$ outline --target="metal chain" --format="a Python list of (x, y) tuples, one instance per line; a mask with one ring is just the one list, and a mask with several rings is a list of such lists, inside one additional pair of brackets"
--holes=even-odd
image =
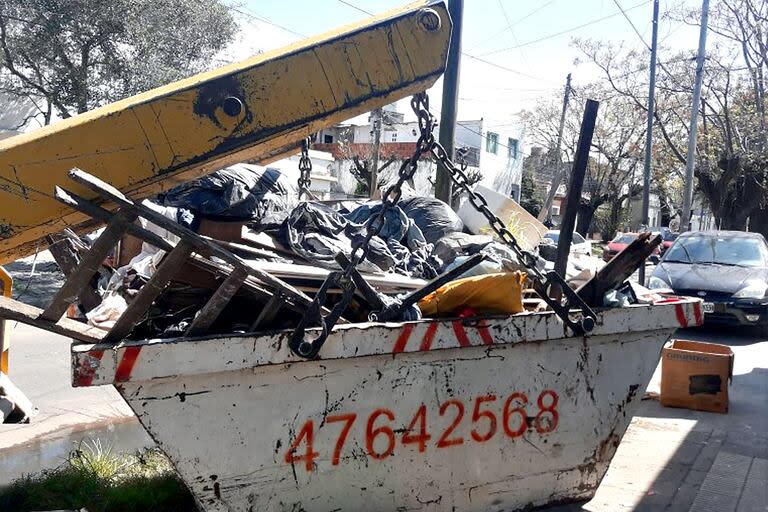
[[(382, 205), (378, 212), (366, 222), (366, 236), (361, 242), (354, 245), (350, 255), (349, 264), (340, 272), (335, 272), (328, 276), (321, 289), (324, 293), (318, 293), (294, 332), (289, 346), (297, 355), (307, 358), (315, 358), (325, 340), (343, 311), (352, 300), (355, 287), (352, 276), (357, 265), (367, 257), (371, 240), (381, 232), (385, 223), (385, 217), (389, 209), (398, 203), (402, 195), (402, 185), (413, 179), (418, 167), (418, 162), (422, 155), (428, 153), (435, 144), (433, 132), (435, 120), (429, 111), (429, 99), (425, 92), (412, 96), (411, 107), (417, 116), (420, 135), (412, 156), (403, 162), (398, 172), (398, 180), (388, 188), (382, 199)], [(327, 316), (320, 315), (320, 309), (325, 299), (325, 292), (331, 282), (342, 289), (344, 295)], [(320, 335), (313, 340), (304, 340), (305, 329), (309, 321), (314, 321), (319, 315), (322, 331)]]
[[(485, 198), (471, 189), (464, 162), (459, 168), (452, 162), (443, 146), (434, 139), (433, 130), (436, 125), (436, 120), (429, 110), (429, 99), (425, 92), (412, 97), (411, 106), (418, 119), (419, 135), (413, 155), (400, 166), (398, 179), (386, 192), (382, 198), (382, 205), (377, 214), (371, 217), (366, 224), (366, 237), (352, 248), (348, 265), (340, 272), (334, 272), (329, 275), (293, 334), (289, 346), (297, 355), (307, 358), (316, 357), (325, 340), (352, 299), (355, 286), (352, 275), (357, 265), (367, 257), (370, 241), (383, 230), (387, 211), (398, 203), (402, 195), (402, 185), (413, 178), (417, 169), (419, 160), (423, 154), (429, 154), (438, 162), (442, 163), (448, 171), (451, 179), (467, 196), (473, 207), (485, 216), (491, 227), (503, 243), (510, 247), (527, 270), (537, 292), (572, 330), (580, 334), (592, 330), (596, 315), (556, 272), (543, 273), (536, 267), (537, 257), (532, 253), (523, 249), (501, 219), (491, 211)], [(340, 287), (343, 292), (342, 298), (325, 317), (319, 314), (330, 284)], [(322, 331), (316, 339), (308, 341), (303, 338), (308, 321), (314, 321), (319, 315)], [(550, 297), (550, 290), (553, 284), (561, 288), (566, 300), (565, 304)], [(577, 323), (570, 318), (571, 303), (581, 310), (582, 316)]]
[(298, 197), (300, 201), (303, 196), (309, 196), (309, 191), (311, 184), (311, 179), (312, 163), (308, 153), (311, 140), (308, 136), (303, 142), (302, 140), (301, 154), (298, 165), (300, 174), (298, 180)]

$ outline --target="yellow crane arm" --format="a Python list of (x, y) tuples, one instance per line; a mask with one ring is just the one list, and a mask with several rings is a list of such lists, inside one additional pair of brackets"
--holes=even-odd
[[(225, 166), (244, 160), (265, 161), (278, 155), (315, 131), (429, 88), (444, 71), (451, 32), (451, 22), (444, 2), (420, 2), (305, 41), (152, 90), (25, 134), (0, 142), (0, 265), (33, 252), (38, 240), (46, 235), (83, 222), (86, 218), (52, 199), (55, 184), (67, 182), (66, 173), (76, 166), (137, 197), (148, 196)], [(75, 191), (90, 199), (95, 196), (84, 188)]]

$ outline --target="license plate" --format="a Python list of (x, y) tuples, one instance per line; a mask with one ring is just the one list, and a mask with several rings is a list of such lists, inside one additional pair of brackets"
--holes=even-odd
[(704, 302), (702, 308), (703, 312), (706, 313), (714, 313), (715, 311), (715, 307), (714, 303), (708, 302)]

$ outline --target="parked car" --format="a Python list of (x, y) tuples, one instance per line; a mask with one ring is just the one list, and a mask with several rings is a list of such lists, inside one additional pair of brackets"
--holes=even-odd
[(705, 321), (737, 325), (758, 325), (768, 332), (768, 244), (762, 234), (733, 231), (704, 231), (682, 233), (663, 257), (649, 279), (648, 286), (653, 289), (670, 288), (678, 295), (702, 298)]
[[(592, 243), (583, 238), (578, 232), (574, 232), (570, 252), (572, 253), (589, 255), (587, 256), (592, 256)], [(555, 245), (559, 242), (560, 230), (549, 230), (544, 236), (544, 237), (554, 241)]]
[(677, 240), (679, 234), (671, 231), (666, 231), (668, 232), (662, 233), (663, 239), (661, 249), (661, 255), (665, 254), (668, 249), (673, 245), (675, 240)]
[[(617, 235), (607, 246), (603, 253), (603, 260), (607, 262), (611, 260), (614, 256), (624, 249), (638, 237), (640, 233), (634, 233), (630, 232)], [(651, 257), (657, 257), (661, 254), (658, 247), (654, 249)]]

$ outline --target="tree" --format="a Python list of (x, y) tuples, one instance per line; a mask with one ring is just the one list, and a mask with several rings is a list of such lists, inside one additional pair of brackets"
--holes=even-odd
[[(766, 136), (765, 81), (768, 70), (768, 31), (765, 26), (768, 15), (768, 0), (720, 0), (711, 8), (709, 29), (713, 36), (710, 40), (704, 72), (702, 102), (699, 106), (700, 125), (694, 169), (699, 191), (707, 201), (719, 225), (725, 229), (744, 229), (748, 217), (765, 206), (768, 177), (768, 144)], [(660, 152), (666, 153), (667, 169), (677, 173), (685, 166), (694, 70), (691, 55), (683, 53), (670, 55), (662, 50), (659, 55), (660, 64), (657, 86), (657, 106), (654, 114), (655, 126), (661, 136)], [(588, 40), (577, 42), (578, 48), (604, 72), (606, 82), (620, 96), (634, 102), (638, 109), (645, 110), (647, 56), (645, 52), (628, 51), (605, 42)], [(698, 13), (694, 10), (679, 10), (672, 14), (676, 19), (692, 24), (698, 24)]]
[[(607, 203), (611, 205), (611, 210), (621, 210), (621, 205), (640, 191), (635, 185), (640, 176), (637, 168), (642, 155), (642, 141), (645, 134), (641, 113), (632, 102), (618, 96), (604, 84), (597, 83), (575, 88), (566, 118), (561, 149), (563, 162), (567, 167), (575, 152), (586, 98), (600, 101), (598, 117), (590, 151), (590, 157), (584, 183), (583, 193), (579, 208), (577, 231), (584, 236), (589, 231), (596, 211)], [(535, 143), (548, 147), (555, 147), (559, 118), (557, 113), (559, 98), (554, 95), (536, 104), (536, 108), (523, 114)], [(557, 159), (548, 156), (545, 161), (551, 164)]]
[(226, 6), (218, 0), (0, 0), (0, 92), (32, 101), (45, 124), (50, 123), (54, 113), (65, 118), (142, 91), (191, 75), (210, 66), (212, 58), (232, 40), (236, 30), (236, 24)]
[(532, 168), (524, 166), (521, 179), (521, 186), (520, 205), (534, 217), (538, 216), (544, 203), (544, 198), (533, 177), (533, 172)]

